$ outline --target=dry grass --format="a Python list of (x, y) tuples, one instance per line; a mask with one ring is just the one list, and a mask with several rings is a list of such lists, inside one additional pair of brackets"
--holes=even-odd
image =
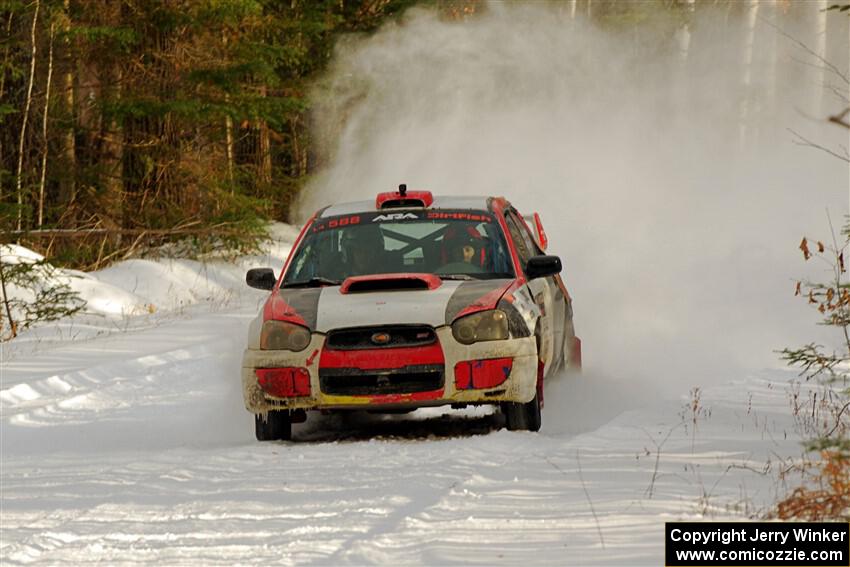
[(785, 521), (794, 519), (812, 521), (841, 520), (850, 521), (850, 458), (837, 451), (822, 451), (820, 460), (808, 463), (806, 473), (810, 476), (807, 486), (796, 487), (790, 495), (778, 503), (776, 516)]

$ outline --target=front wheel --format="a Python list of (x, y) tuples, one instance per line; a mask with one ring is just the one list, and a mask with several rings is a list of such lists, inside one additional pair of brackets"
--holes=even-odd
[(291, 418), (289, 410), (273, 410), (263, 414), (255, 414), (255, 433), (257, 441), (287, 440), (291, 440)]
[(511, 431), (537, 431), (541, 428), (542, 422), (540, 398), (537, 392), (533, 398), (529, 403), (509, 402), (504, 403), (502, 409), (506, 419), (507, 429)]

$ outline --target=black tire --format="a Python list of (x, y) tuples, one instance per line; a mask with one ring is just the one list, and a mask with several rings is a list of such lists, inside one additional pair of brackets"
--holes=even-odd
[(271, 410), (265, 416), (262, 414), (255, 414), (255, 433), (257, 441), (290, 440), (292, 435), (290, 412), (287, 410)]
[[(511, 431), (538, 431), (542, 425), (541, 408), (539, 394), (539, 390), (536, 390), (533, 399), (527, 403), (513, 402), (506, 402), (502, 404), (502, 411), (505, 416), (507, 429)], [(538, 324), (535, 334), (538, 354), (541, 349), (540, 329)], [(537, 383), (538, 388), (543, 384)], [(542, 379), (538, 375), (538, 381)]]
[(508, 402), (503, 405), (503, 412), (505, 415), (507, 429), (511, 431), (537, 431), (541, 428), (542, 422), (541, 410), (538, 396), (536, 393), (534, 397), (529, 403)]

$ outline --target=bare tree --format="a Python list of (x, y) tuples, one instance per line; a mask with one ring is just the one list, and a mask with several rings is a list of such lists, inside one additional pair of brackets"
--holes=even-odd
[(676, 31), (675, 35), (679, 50), (679, 56), (682, 62), (687, 61), (691, 43), (691, 33), (692, 21), (695, 10), (695, 0), (683, 0), (685, 13), (687, 17), (683, 19), (682, 23)]
[[(69, 121), (73, 123), (74, 109), (74, 77), (73, 70), (74, 58), (71, 52), (71, 42), (68, 33), (71, 27), (70, 12), (70, 0), (63, 0), (63, 12), (60, 17), (60, 27), (63, 37), (61, 47), (65, 53), (64, 61), (65, 69), (62, 75), (61, 86), (63, 92), (59, 99), (62, 105), (62, 111)], [(60, 154), (62, 158), (62, 165), (65, 173), (59, 178), (59, 203), (63, 205), (70, 205), (76, 199), (76, 145), (73, 127), (66, 127), (62, 133)]]
[(23, 192), (22, 181), (24, 150), (27, 122), (32, 100), (32, 93), (35, 74), (37, 49), (36, 33), (38, 17), (40, 6), (40, 0), (36, 0), (31, 29), (31, 58), (30, 73), (28, 83), (25, 108), (22, 118), (20, 133), (18, 160), (16, 174), (17, 204), (18, 204), (17, 221), (17, 229), (22, 230), (23, 208)]
[[(814, 46), (815, 57), (819, 61), (826, 61), (827, 33), (827, 16), (828, 0), (817, 0), (816, 5), (817, 9), (815, 13)], [(821, 115), (823, 112), (827, 68), (823, 65), (819, 64), (812, 69), (814, 73), (813, 82), (818, 88), (812, 90), (812, 98), (811, 107), (816, 115)]]
[(746, 9), (746, 32), (741, 61), (742, 73), (742, 79), (741, 81), (743, 93), (739, 115), (739, 144), (743, 147), (747, 140), (747, 123), (749, 119), (751, 111), (751, 95), (750, 91), (752, 82), (753, 55), (754, 49), (756, 28), (758, 20), (759, 0), (749, 0)]
[[(0, 100), (4, 100), (5, 92), (6, 69), (8, 65), (9, 53), (9, 45), (7, 44), (4, 49), (2, 64), (2, 68), (0, 68)], [(6, 26), (6, 37), (9, 37), (11, 33), (11, 29), (14, 13), (10, 11)], [(3, 152), (2, 139), (0, 139), (0, 164), (3, 163)], [(0, 182), (0, 201), (3, 197), (3, 184)]]
[(49, 38), (48, 67), (46, 82), (42, 129), (43, 145), (41, 165), (41, 173), (39, 186), (38, 215), (37, 225), (40, 229), (43, 224), (43, 218), (45, 191), (45, 185), (47, 165), (48, 147), (48, 121), (50, 97), (52, 76), (53, 72), (55, 27), (55, 23), (53, 21), (50, 26)]

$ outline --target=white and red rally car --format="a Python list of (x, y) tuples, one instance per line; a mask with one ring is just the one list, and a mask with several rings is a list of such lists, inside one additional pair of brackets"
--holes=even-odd
[(319, 210), (304, 226), (278, 279), (270, 268), (251, 269), (246, 278), (249, 286), (272, 291), (259, 315), (252, 323), (242, 365), (245, 407), (254, 414), (257, 440), (291, 439), (291, 423), (306, 420), (306, 410), (364, 410), (396, 412), (429, 406), (501, 405), (509, 430), (539, 430), (544, 379), (562, 367), (581, 368), (581, 344), (574, 331), (570, 297), (559, 275), (562, 263), (557, 256), (543, 255), (547, 240), (538, 215), (531, 216), (534, 232), (505, 198), (436, 197), (425, 191), (409, 191), (401, 184), (398, 192), (380, 193), (375, 200), (340, 204)]

